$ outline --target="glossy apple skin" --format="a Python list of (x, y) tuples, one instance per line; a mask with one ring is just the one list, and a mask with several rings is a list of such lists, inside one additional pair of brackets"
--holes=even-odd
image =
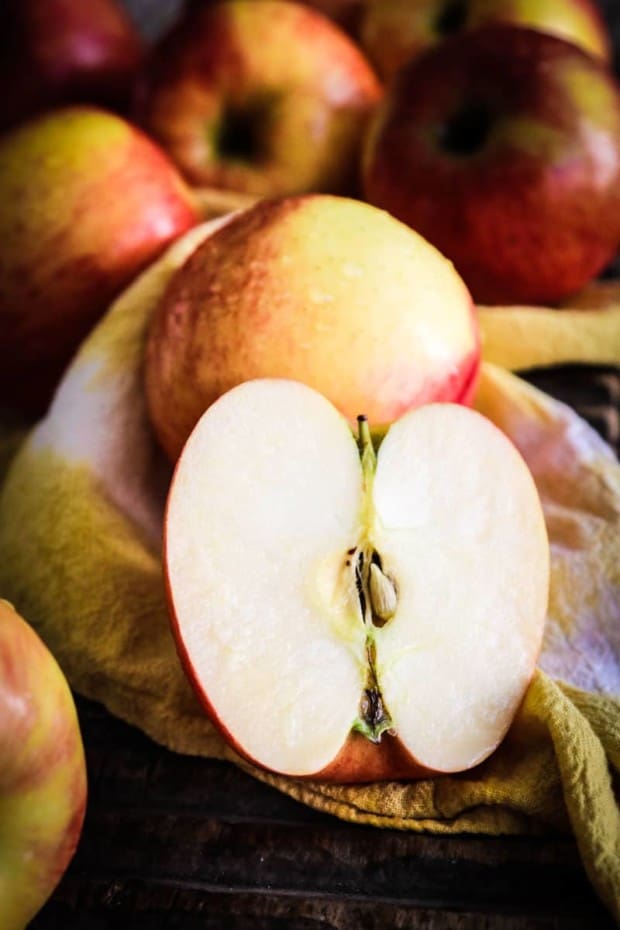
[(50, 107), (81, 102), (85, 102), (121, 108), (129, 103), (131, 85), (143, 59), (143, 43), (122, 5), (111, 0), (4, 0), (2, 26), (0, 37), (0, 86), (4, 87), (0, 100), (0, 129), (4, 130)]
[(343, 31), (321, 14), (303, 5), (272, 0), (231, 0), (227, 3), (197, 5), (173, 28), (153, 53), (136, 95), (136, 119), (167, 150), (191, 183), (265, 196), (313, 190), (348, 191), (358, 180), (358, 149), (369, 115), (382, 94), (379, 82), (363, 54)]
[(500, 24), (533, 28), (566, 39), (609, 64), (612, 56), (611, 42), (606, 25), (597, 6), (590, 0), (468, 0), (462, 3), (439, 0), (367, 0), (359, 17), (357, 33), (360, 44), (383, 77), (389, 78), (410, 59), (456, 34), (463, 34), (487, 25)]
[(122, 118), (97, 109), (76, 107), (52, 112), (20, 126), (0, 139), (0, 329), (0, 387), (4, 403), (12, 402), (30, 412), (40, 412), (48, 402), (52, 390), (73, 352), (115, 295), (171, 242), (198, 220), (188, 189), (166, 156), (149, 139)]
[(42, 906), (58, 883), (74, 853), (82, 829), (87, 791), (85, 760), (77, 716), (69, 687), (57, 663), (34, 631), (6, 601), (0, 601), (0, 924), (4, 930), (21, 930)]
[(613, 77), (602, 64), (565, 41), (532, 30), (496, 26), (452, 40), (422, 55), (399, 72), (368, 136), (363, 160), (364, 189), (367, 200), (389, 211), (425, 236), (453, 261), (479, 303), (555, 303), (579, 290), (613, 259), (620, 239), (620, 93)]
[[(176, 461), (189, 434), (205, 409), (226, 391), (244, 381), (264, 377), (293, 378), (320, 390), (353, 424), (361, 410), (377, 428), (389, 424), (408, 409), (436, 399), (469, 404), (476, 384), (480, 355), (477, 320), (469, 292), (448, 263), (404, 227), (382, 212), (356, 201), (327, 195), (306, 195), (262, 202), (236, 217), (208, 238), (175, 275), (154, 313), (145, 354), (145, 386), (152, 425), (171, 461)], [(428, 309), (428, 300), (416, 292), (420, 277), (416, 263), (437, 263), (439, 280), (423, 285), (441, 292), (440, 321)]]

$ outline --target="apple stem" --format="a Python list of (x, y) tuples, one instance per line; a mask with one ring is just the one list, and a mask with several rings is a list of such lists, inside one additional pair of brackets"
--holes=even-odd
[(370, 487), (376, 468), (376, 464), (377, 460), (371, 433), (367, 418), (364, 414), (357, 417), (358, 427), (358, 447), (360, 452), (363, 474), (367, 488)]

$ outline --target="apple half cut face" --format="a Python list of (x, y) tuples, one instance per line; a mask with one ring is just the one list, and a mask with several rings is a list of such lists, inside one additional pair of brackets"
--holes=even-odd
[(266, 379), (246, 382), (219, 398), (197, 423), (178, 462), (169, 494), (165, 522), (164, 561), (173, 630), (184, 666), (205, 709), (236, 750), (255, 764), (280, 773), (338, 781), (361, 781), (465, 770), (489, 756), (506, 733), (532, 676), (541, 642), (548, 597), (549, 547), (538, 493), (526, 464), (504, 434), (481, 415), (455, 404), (433, 404), (411, 411), (390, 427), (375, 457), (367, 422), (361, 416), (357, 441), (343, 416), (318, 392), (295, 381)]

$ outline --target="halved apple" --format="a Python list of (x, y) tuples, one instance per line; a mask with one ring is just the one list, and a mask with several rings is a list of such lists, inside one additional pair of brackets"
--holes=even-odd
[(215, 402), (196, 425), (178, 462), (169, 495), (165, 523), (165, 567), (173, 628), (184, 666), (206, 710), (238, 752), (261, 767), (291, 775), (341, 781), (360, 781), (466, 770), (490, 755), (506, 733), (533, 673), (541, 642), (548, 597), (549, 547), (538, 494), (527, 466), (506, 436), (481, 415), (455, 404), (431, 404), (408, 413), (389, 429), (375, 457), (367, 421), (361, 417), (357, 444), (346, 420), (320, 393), (295, 381), (266, 379), (242, 383)]

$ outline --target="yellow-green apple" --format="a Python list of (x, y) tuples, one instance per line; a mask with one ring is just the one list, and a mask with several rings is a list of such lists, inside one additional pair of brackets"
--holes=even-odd
[(349, 198), (315, 194), (264, 201), (237, 215), (210, 236), (175, 274), (153, 315), (145, 356), (145, 384), (151, 419), (164, 449), (174, 461), (202, 412), (223, 393), (240, 382), (261, 377), (296, 378), (324, 393), (352, 422), (362, 409), (378, 427), (389, 423), (410, 407), (434, 400), (470, 401), (479, 365), (478, 326), (470, 295), (450, 263), (422, 238), (383, 211)]
[(75, 348), (107, 306), (111, 299), (176, 237), (196, 222), (196, 212), (187, 186), (165, 154), (140, 131), (120, 117), (95, 108), (75, 107), (44, 114), (6, 134), (0, 141), (0, 355), (0, 389), (5, 404), (9, 401), (36, 411), (41, 410)]
[(224, 188), (264, 196), (316, 190), (350, 192), (358, 177), (358, 150), (366, 123), (380, 96), (380, 85), (364, 55), (341, 29), (318, 12), (300, 4), (273, 0), (233, 0), (195, 7), (167, 34), (153, 54), (137, 92), (136, 113), (139, 121), (171, 155), (192, 184)]
[(44, 903), (57, 885), (74, 853), (82, 829), (87, 789), (85, 761), (77, 715), (69, 687), (59, 666), (40, 638), (6, 601), (0, 601), (0, 925), (3, 930), (22, 930)]
[(85, 102), (118, 107), (126, 106), (129, 102), (131, 86), (143, 59), (143, 43), (122, 5), (113, 0), (4, 0), (2, 26), (0, 33), (0, 85), (4, 89), (0, 99), (0, 128), (5, 129), (45, 109), (63, 104)]
[(608, 63), (611, 58), (611, 43), (606, 25), (594, 0), (473, 0), (366, 0), (362, 7), (356, 32), (360, 44), (383, 77), (389, 78), (405, 63), (426, 49), (440, 43), (450, 36), (468, 32), (487, 25), (502, 24), (529, 27), (558, 36), (574, 43)]
[(479, 303), (555, 303), (581, 288), (614, 257), (620, 238), (620, 94), (615, 80), (603, 64), (570, 43), (534, 30), (495, 25), (451, 40), (417, 58), (398, 73), (366, 139), (363, 170), (365, 198), (391, 212), (433, 242), (454, 263)]
[(360, 417), (359, 449), (348, 423), (322, 395), (300, 382), (266, 379), (244, 383), (220, 398), (201, 418), (181, 454), (170, 489), (165, 516), (164, 561), (173, 631), (186, 672), (206, 710), (238, 752), (260, 766), (289, 775), (339, 781), (362, 781), (465, 770), (487, 758), (505, 735), (533, 673), (541, 642), (548, 597), (549, 549), (539, 497), (528, 468), (505, 434), (478, 413), (454, 404), (430, 404), (407, 413), (389, 428), (375, 459), (367, 420)]

